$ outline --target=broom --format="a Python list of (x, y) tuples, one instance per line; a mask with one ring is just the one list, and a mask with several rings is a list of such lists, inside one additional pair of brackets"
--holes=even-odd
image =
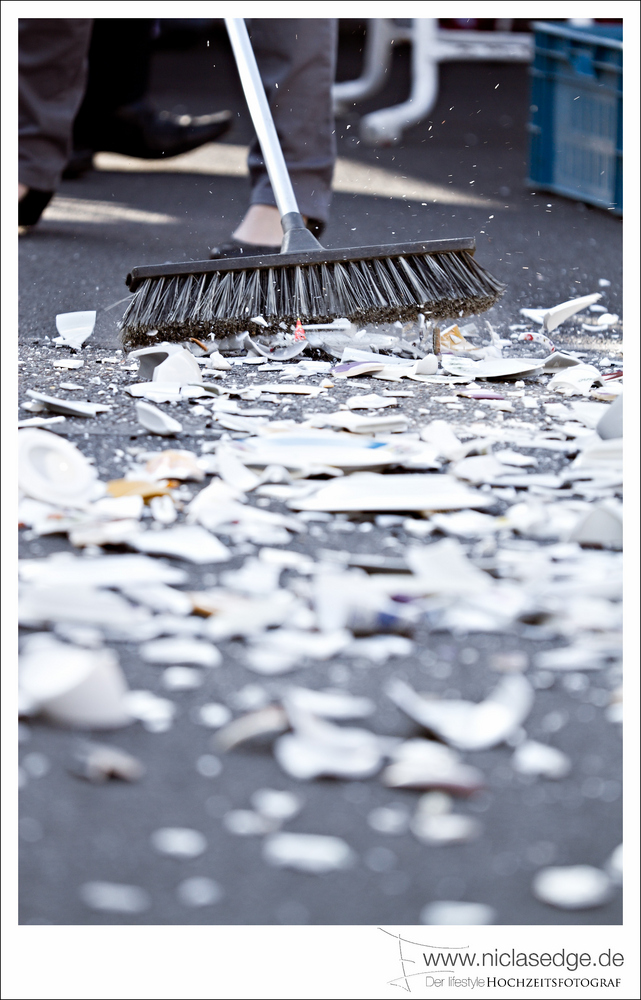
[(331, 250), (324, 248), (306, 227), (295, 197), (243, 18), (225, 18), (226, 25), (247, 102), (279, 211), (284, 235), (279, 253), (260, 256), (133, 267), (125, 282), (134, 294), (120, 324), (124, 345), (131, 347), (148, 343), (151, 331), (172, 342), (198, 335), (224, 336), (249, 330), (259, 332), (286, 330), (300, 318), (303, 325), (325, 323), (342, 316), (358, 324), (415, 320), (419, 313), (436, 318), (458, 317), (484, 311), (494, 304), (506, 288), (474, 260), (474, 238), (428, 241)]

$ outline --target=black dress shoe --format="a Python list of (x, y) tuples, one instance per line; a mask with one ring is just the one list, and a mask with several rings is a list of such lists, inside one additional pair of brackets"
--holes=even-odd
[(52, 198), (54, 193), (53, 191), (42, 191), (30, 188), (22, 199), (18, 202), (19, 227), (25, 227), (35, 225)]
[(98, 118), (89, 129), (83, 128), (81, 135), (74, 133), (74, 147), (76, 151), (100, 151), (113, 152), (145, 159), (158, 159), (182, 154), (221, 137), (231, 127), (232, 113), (226, 110), (202, 116), (176, 115), (166, 111), (157, 112), (145, 102), (141, 101), (117, 109), (108, 115)]

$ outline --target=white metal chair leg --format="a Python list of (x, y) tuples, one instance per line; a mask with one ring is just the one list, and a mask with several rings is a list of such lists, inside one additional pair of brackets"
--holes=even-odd
[(434, 105), (438, 94), (438, 21), (434, 18), (414, 18), (412, 29), (412, 81), (410, 97), (401, 104), (375, 111), (363, 117), (360, 124), (360, 133), (363, 140), (372, 145), (397, 143), (402, 139), (403, 130), (420, 121), (427, 116)]
[(384, 84), (392, 61), (392, 45), (395, 35), (393, 20), (385, 18), (369, 18), (365, 36), (363, 74), (358, 78), (334, 84), (332, 91), (335, 114), (345, 113), (351, 105), (357, 101), (371, 96), (380, 90)]

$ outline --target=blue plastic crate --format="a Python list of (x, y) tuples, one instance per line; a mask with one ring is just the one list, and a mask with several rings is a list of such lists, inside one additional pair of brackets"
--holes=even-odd
[(534, 21), (535, 43), (535, 58), (530, 70), (531, 84), (530, 155), (528, 184), (607, 209), (618, 215), (622, 215), (622, 25), (598, 25), (579, 27)]

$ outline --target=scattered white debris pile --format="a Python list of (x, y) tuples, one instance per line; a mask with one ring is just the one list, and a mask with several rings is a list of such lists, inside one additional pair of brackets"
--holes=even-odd
[[(221, 836), (276, 869), (319, 875), (346, 872), (362, 859), (394, 896), (404, 878), (389, 847), (362, 848), (363, 837), (345, 838), (332, 808), (311, 811), (316, 793), (356, 808), (367, 835), (407, 840), (427, 858), (439, 858), (486, 841), (494, 801), (505, 784), (554, 802), (577, 780), (585, 798), (616, 801), (616, 782), (601, 779), (596, 751), (583, 769), (564, 734), (598, 719), (614, 733), (622, 717), (621, 674), (623, 408), (621, 372), (583, 352), (558, 350), (546, 335), (586, 309), (584, 328), (618, 329), (619, 318), (596, 305), (600, 292), (549, 308), (520, 310), (542, 333), (515, 323), (510, 340), (491, 329), (483, 342), (475, 322), (451, 325), (427, 344), (429, 324), (391, 334), (360, 330), (343, 320), (267, 338), (246, 332), (216, 343), (159, 344), (100, 361), (132, 379), (106, 387), (128, 406), (126, 447), (93, 463), (85, 427), (110, 405), (30, 391), (22, 406), (39, 422), (57, 421), (55, 431), (28, 426), (19, 431), (19, 519), (27, 554), (19, 563), (20, 712), (26, 724), (48, 722), (79, 730), (127, 729), (125, 749), (77, 735), (65, 770), (106, 790), (75, 783), (88, 794), (129, 794), (162, 779), (137, 747), (167, 742), (192, 725), (199, 751), (175, 766), (155, 822), (194, 822), (171, 806), (171, 782), (197, 776), (213, 827), (147, 826), (143, 839), (171, 865), (209, 864), (209, 847)], [(560, 854), (532, 847), (538, 870), (531, 887), (537, 901), (569, 911), (604, 906), (622, 882), (620, 847), (602, 867), (548, 867)], [(445, 878), (411, 918), (427, 925), (488, 925), (504, 917), (486, 903), (465, 901), (465, 884)], [(74, 891), (95, 912), (136, 916), (157, 903), (126, 871), (122, 882), (87, 881)], [(171, 896), (182, 908), (207, 908), (235, 895), (219, 870), (188, 868), (172, 883)], [(58, 315), (58, 345), (79, 350), (94, 328), (95, 312)], [(257, 761), (243, 798), (218, 790)], [(66, 357), (53, 365), (86, 376), (86, 362)], [(62, 435), (81, 418), (83, 436), (74, 444)], [(577, 701), (572, 713), (551, 703), (552, 695)], [(21, 771), (27, 786), (40, 773), (33, 761)], [(66, 393), (88, 386), (61, 382)]]

